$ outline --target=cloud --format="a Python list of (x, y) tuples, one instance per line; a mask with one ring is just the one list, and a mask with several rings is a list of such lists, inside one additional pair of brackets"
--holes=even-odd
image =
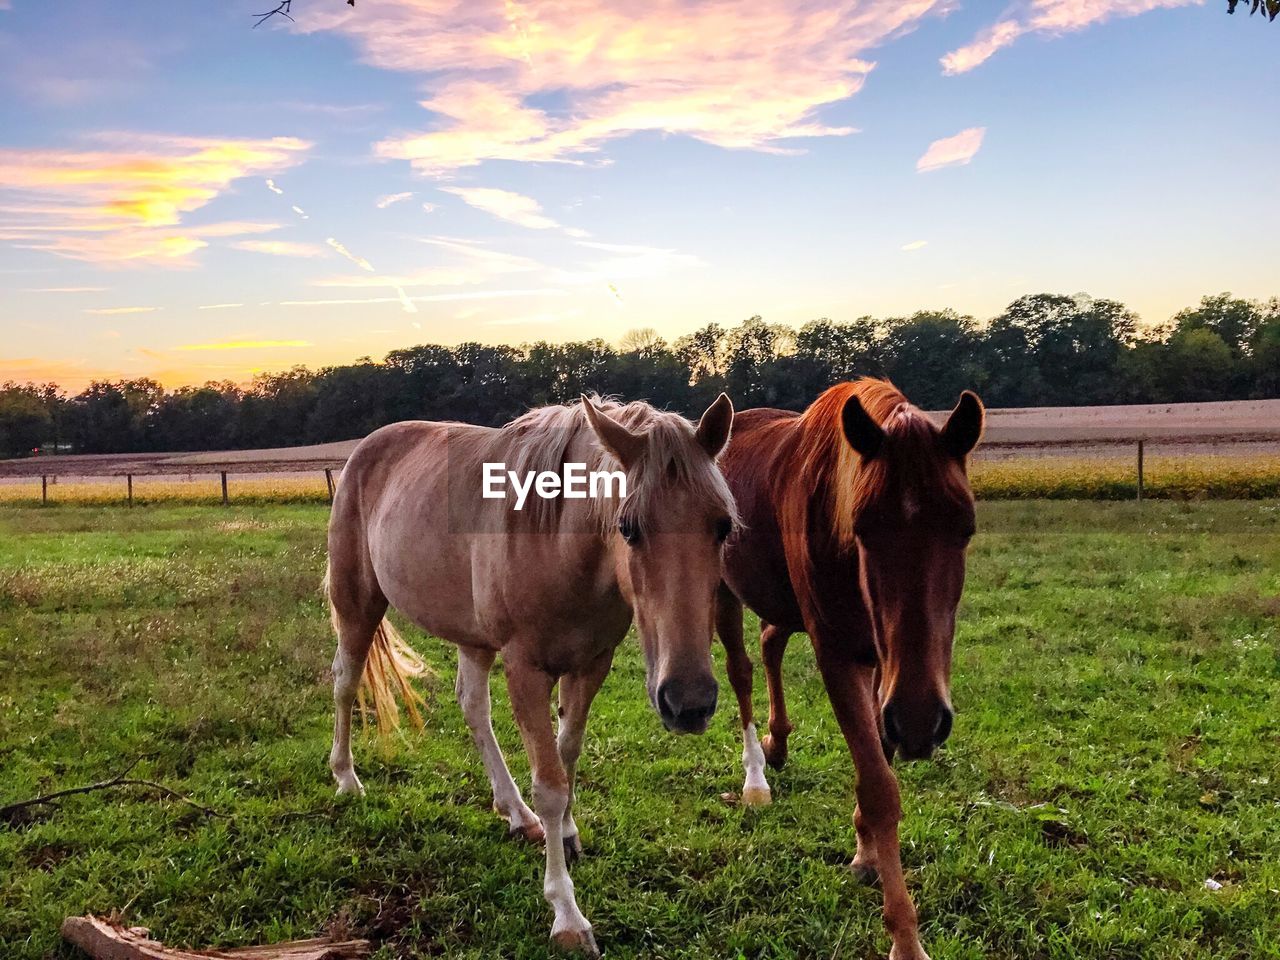
[(986, 131), (986, 127), (970, 127), (953, 136), (934, 141), (916, 163), (917, 172), (929, 172), (951, 166), (968, 164), (981, 148)]
[(94, 378), (113, 379), (119, 374), (115, 371), (96, 368), (90, 369), (84, 360), (77, 359), (73, 360), (33, 357), (7, 358), (0, 357), (0, 382), (12, 380), (19, 382), (56, 382), (65, 388), (86, 385)]
[[(511, 297), (544, 296), (565, 296), (567, 291), (557, 288), (545, 288), (539, 288), (459, 292), (413, 296), (408, 299), (415, 303), (447, 302), (496, 299)], [(401, 297), (374, 297), (366, 298), (311, 299), (307, 300), (288, 300), (279, 302), (281, 306), (360, 305), (382, 303), (402, 303)]]
[(664, 275), (678, 269), (701, 266), (704, 262), (695, 255), (687, 254), (672, 249), (632, 244), (605, 243), (597, 241), (577, 240), (576, 245), (589, 250), (598, 251), (607, 255), (586, 264), (584, 270), (563, 272), (560, 277), (564, 283), (579, 284), (597, 282), (607, 283), (616, 299), (621, 300), (621, 295), (612, 284), (621, 279), (649, 278)]
[(234, 223), (185, 226), (183, 217), (206, 206), (240, 177), (296, 164), (311, 145), (304, 141), (283, 137), (259, 140), (170, 137), (136, 134), (99, 134), (92, 149), (0, 149), (0, 241), (65, 257), (97, 263), (141, 263), (185, 265), (194, 252), (208, 245), (204, 238), (275, 230), (275, 225)]
[(911, 252), (919, 250), (928, 245), (928, 240), (916, 240), (903, 245), (900, 249), (905, 252)]
[(397, 203), (410, 199), (414, 196), (413, 192), (402, 192), (382, 196), (377, 199), (375, 204), (378, 209), (385, 209)]
[(274, 179), (267, 178), (264, 183), (270, 191), (277, 195), (283, 195), (284, 191), (275, 183)]
[(471, 188), (457, 187), (442, 187), (442, 191), (457, 196), (474, 208), (500, 219), (531, 229), (548, 229), (558, 227), (559, 223), (542, 213), (541, 205), (533, 198), (502, 189), (475, 187)]
[(324, 248), (316, 244), (285, 241), (270, 241), (242, 240), (231, 245), (239, 250), (277, 256), (312, 258), (328, 256)]
[(805, 3), (682, 3), (672, 0), (641, 4), (617, 0), (546, 0), (537, 4), (468, 4), (430, 0), (385, 0), (362, 11), (315, 10), (299, 29), (338, 31), (354, 39), (367, 63), (431, 80), (431, 93), (421, 105), (434, 116), (424, 132), (387, 138), (376, 146), (379, 156), (407, 160), (424, 174), (444, 175), (494, 159), (578, 163), (591, 159), (611, 140), (644, 131), (683, 135), (725, 148), (790, 151), (796, 138), (848, 135), (853, 128), (823, 122), (820, 109), (857, 94), (874, 65), (864, 55), (950, 6), (949, 0), (815, 0)]
[(302, 340), (241, 340), (239, 341), (224, 341), (184, 345), (173, 348), (179, 351), (215, 351), (291, 347), (309, 347), (313, 345), (310, 341)]
[(32, 288), (24, 288), (21, 292), (32, 293), (79, 293), (104, 292), (109, 288), (101, 287), (82, 286), (84, 287), (54, 287)]
[(331, 237), (326, 239), (326, 244), (360, 268), (368, 272), (375, 272), (373, 265), (367, 260), (354, 254), (340, 242), (336, 239)]
[(99, 308), (91, 308), (84, 311), (86, 313), (96, 315), (114, 315), (135, 314), (155, 312), (161, 308), (153, 306), (119, 306), (121, 307)]
[(1202, 4), (1203, 0), (1026, 0), (997, 22), (981, 31), (972, 42), (943, 56), (940, 60), (945, 75), (957, 75), (976, 68), (1000, 50), (1010, 45), (1024, 35), (1037, 33), (1055, 36), (1078, 31), (1113, 18), (1135, 16), (1154, 10)]
[(216, 310), (236, 308), (241, 308), (246, 305), (243, 303), (219, 303), (215, 304), (201, 305), (197, 306), (197, 310)]
[(447, 262), (396, 275), (362, 274), (353, 275), (347, 274), (315, 280), (313, 286), (341, 288), (367, 288), (390, 287), (394, 289), (410, 288), (476, 285), (504, 276), (541, 270), (543, 265), (530, 258), (493, 249), (477, 242), (445, 237), (419, 238), (419, 242), (441, 250), (449, 255)]

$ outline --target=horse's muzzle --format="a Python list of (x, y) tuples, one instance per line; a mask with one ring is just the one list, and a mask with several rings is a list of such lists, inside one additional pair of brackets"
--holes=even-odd
[(939, 700), (927, 709), (907, 708), (891, 701), (882, 709), (882, 728), (886, 748), (894, 748), (904, 760), (921, 760), (930, 758), (934, 751), (946, 741), (952, 730), (954, 719), (954, 712), (948, 704)]
[(716, 710), (718, 695), (718, 686), (713, 676), (703, 675), (691, 678), (674, 678), (661, 683), (656, 691), (655, 704), (664, 725), (669, 731), (679, 733), (703, 733)]

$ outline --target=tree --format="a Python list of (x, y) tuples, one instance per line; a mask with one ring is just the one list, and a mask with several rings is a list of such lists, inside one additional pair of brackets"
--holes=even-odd
[(1217, 332), (1204, 328), (1181, 330), (1171, 337), (1161, 357), (1156, 376), (1159, 393), (1158, 400), (1162, 402), (1199, 402), (1224, 399), (1224, 385), (1233, 380), (1237, 369), (1231, 348)]
[(243, 397), (239, 412), (238, 445), (250, 448), (267, 448), (304, 442), (308, 422), (318, 397), (317, 375), (304, 367), (296, 366), (290, 370), (275, 374), (259, 374)]
[(43, 388), (32, 385), (21, 385), (7, 381), (0, 388), (0, 455), (10, 457), (29, 455), (54, 435), (54, 422)]
[(1035, 385), (1030, 393), (1040, 405), (1072, 405), (1115, 402), (1125, 393), (1117, 375), (1120, 353), (1136, 339), (1137, 316), (1115, 301), (1097, 300), (1084, 295), (1074, 296), (1035, 294), (1016, 299), (988, 328), (985, 345), (993, 355), (984, 366), (998, 376), (998, 394), (1023, 406), (1030, 397), (1016, 388), (1019, 382)]
[[(1251, 16), (1260, 12), (1264, 13), (1268, 21), (1274, 21), (1280, 14), (1280, 0), (1244, 0), (1249, 5)], [(1228, 14), (1234, 14), (1241, 0), (1227, 0)], [(354, 0), (347, 1), (354, 6)]]
[(1264, 313), (1255, 329), (1250, 347), (1250, 364), (1252, 368), (1252, 382), (1251, 395), (1258, 398), (1280, 397), (1280, 299), (1273, 298), (1267, 305)]
[(74, 445), (78, 452), (137, 452), (149, 449), (149, 419), (153, 410), (164, 395), (163, 387), (156, 381), (146, 378), (113, 382), (95, 381), (71, 401), (71, 432)]
[(150, 413), (150, 444), (158, 450), (221, 450), (237, 447), (239, 439), (239, 414), (243, 396), (241, 391), (234, 383), (224, 382), (183, 388), (161, 398)]
[(1256, 302), (1234, 297), (1228, 292), (1216, 295), (1203, 297), (1198, 307), (1181, 310), (1174, 318), (1175, 330), (1182, 331), (1208, 329), (1218, 334), (1238, 358), (1249, 353), (1255, 332), (1263, 317), (1263, 305)]
[(780, 392), (773, 373), (779, 358), (795, 352), (795, 333), (789, 329), (765, 323), (757, 314), (729, 332), (724, 349), (725, 383), (727, 391), (740, 407), (777, 406)]
[(888, 321), (885, 342), (886, 372), (891, 380), (918, 405), (927, 409), (950, 408), (964, 389), (982, 389), (982, 371), (979, 360), (980, 342), (973, 319), (950, 310), (920, 311), (908, 318)]

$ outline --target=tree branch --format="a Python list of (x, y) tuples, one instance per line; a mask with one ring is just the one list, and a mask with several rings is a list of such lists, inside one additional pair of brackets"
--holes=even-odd
[(373, 946), (366, 940), (357, 939), (337, 941), (330, 937), (285, 942), (271, 945), (215, 950), (188, 950), (171, 947), (150, 939), (145, 928), (127, 928), (112, 920), (90, 916), (66, 918), (61, 928), (61, 936), (97, 960), (360, 960), (370, 955)]
[(292, 0), (281, 0), (276, 7), (264, 13), (252, 15), (257, 18), (253, 28), (255, 29), (260, 26), (277, 15), (282, 16), (291, 22), (295, 22), (290, 13), (290, 9)]
[(158, 782), (143, 778), (131, 778), (127, 775), (140, 763), (140, 758), (134, 760), (129, 766), (111, 778), (94, 783), (60, 790), (0, 807), (0, 822), (13, 824), (20, 813), (34, 806), (47, 805), (56, 805), (56, 801), (63, 798), (120, 787), (139, 786), (153, 790), (168, 798), (179, 801), (208, 816), (226, 819), (231, 819), (229, 815), (202, 805), (175, 790)]

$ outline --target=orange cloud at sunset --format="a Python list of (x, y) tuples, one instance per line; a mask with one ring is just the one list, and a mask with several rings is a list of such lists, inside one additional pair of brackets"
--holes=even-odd
[(263, 232), (275, 228), (275, 224), (227, 223), (191, 228), (182, 226), (183, 215), (204, 207), (238, 178), (294, 165), (310, 147), (310, 143), (285, 136), (264, 140), (226, 140), (222, 139), (106, 136), (103, 148), (88, 150), (0, 148), (0, 240), (74, 259), (100, 263), (183, 263), (211, 237)]
[[(609, 140), (645, 130), (681, 133), (723, 147), (780, 151), (785, 139), (849, 134), (852, 128), (822, 123), (816, 111), (856, 94), (873, 66), (862, 54), (947, 7), (945, 0), (839, 0), (802, 4), (784, 2), (687, 4), (666, 0), (646, 4), (553, 0), (535, 5), (475, 5), (424, 0), (391, 0), (357, 13), (316, 12), (304, 29), (336, 29), (356, 39), (366, 60), (383, 68), (442, 77), (423, 106), (441, 118), (428, 133), (386, 138), (377, 147), (381, 156), (410, 160), (422, 173), (442, 174), (493, 159), (581, 162)], [(554, 113), (528, 102), (541, 93), (565, 94), (569, 108)]]
[(239, 340), (237, 341), (225, 341), (184, 345), (174, 348), (181, 351), (215, 351), (293, 347), (307, 347), (312, 345), (309, 341), (303, 340)]

